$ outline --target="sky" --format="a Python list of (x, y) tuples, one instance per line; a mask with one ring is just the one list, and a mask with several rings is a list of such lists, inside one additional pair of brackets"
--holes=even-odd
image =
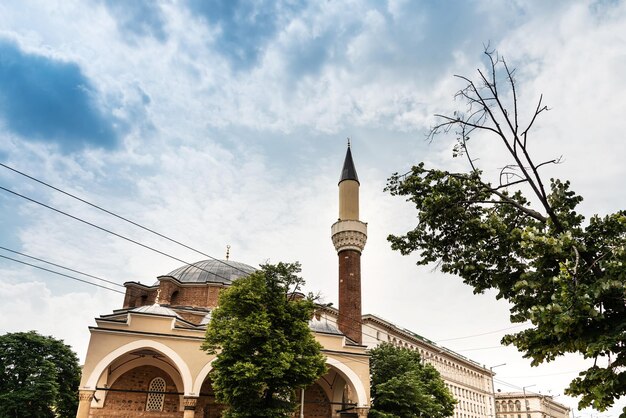
[[(477, 296), (459, 278), (442, 274), (433, 266), (416, 266), (417, 255), (403, 256), (391, 250), (386, 235), (406, 232), (415, 225), (415, 211), (407, 202), (383, 192), (387, 178), (420, 162), (447, 169), (466, 169), (462, 160), (452, 158), (453, 136), (442, 135), (429, 142), (425, 137), (437, 113), (448, 113), (462, 105), (453, 95), (463, 86), (455, 74), (476, 78), (478, 68), (484, 68), (484, 45), (494, 49), (516, 70), (520, 107), (528, 118), (541, 94), (550, 111), (542, 114), (530, 136), (531, 151), (541, 160), (563, 156), (561, 165), (546, 167), (545, 175), (571, 180), (573, 190), (585, 197), (580, 210), (585, 215), (610, 213), (625, 207), (626, 145), (621, 128), (626, 101), (626, 3), (621, 1), (373, 0), (179, 1), (37, 0), (0, 3), (0, 162), (221, 259), (230, 245), (231, 259), (255, 266), (265, 262), (300, 261), (307, 291), (319, 293), (325, 302), (337, 303), (337, 258), (330, 239), (330, 225), (338, 218), (337, 184), (349, 136), (361, 186), (361, 219), (368, 223), (368, 242), (362, 257), (363, 312), (380, 316), (489, 367), (497, 366), (496, 387), (504, 391), (526, 390), (556, 396), (556, 400), (574, 408), (577, 402), (562, 391), (587, 362), (573, 355), (534, 368), (515, 348), (499, 345), (504, 333), (522, 329), (509, 321), (508, 305), (490, 292)], [(136, 281), (148, 284), (183, 264), (0, 189), (0, 246), (117, 282)], [(65, 340), (84, 361), (92, 319), (122, 306), (124, 296), (0, 258), (0, 333), (33, 330)], [(141, 230), (0, 166), (1, 186), (191, 263), (207, 258)], [(477, 138), (474, 146), (481, 166), (492, 177), (502, 165), (502, 150), (488, 138)], [(575, 416), (617, 417), (621, 404), (606, 412), (576, 411)], [(25, 259), (2, 249), (1, 256)]]

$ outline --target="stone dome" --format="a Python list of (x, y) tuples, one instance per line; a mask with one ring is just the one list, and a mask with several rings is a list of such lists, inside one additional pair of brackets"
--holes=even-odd
[(190, 265), (185, 265), (169, 273), (158, 278), (171, 277), (182, 283), (212, 283), (231, 284), (235, 279), (246, 276), (257, 270), (255, 268), (246, 264), (230, 260), (218, 260), (213, 259), (196, 262)]

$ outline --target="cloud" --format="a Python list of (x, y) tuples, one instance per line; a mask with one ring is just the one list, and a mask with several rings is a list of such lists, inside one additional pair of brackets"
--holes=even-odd
[(134, 42), (137, 37), (152, 37), (162, 42), (167, 40), (167, 34), (165, 26), (166, 22), (161, 9), (158, 3), (146, 0), (136, 0), (123, 2), (112, 0), (104, 0), (104, 3), (115, 19), (117, 26), (121, 33), (127, 36), (127, 40)]
[[(94, 324), (93, 316), (83, 314), (90, 311), (95, 307), (103, 312), (111, 309), (119, 298), (115, 298), (105, 291), (86, 292), (81, 288), (61, 295), (53, 293), (44, 281), (26, 281), (11, 283), (0, 281), (0, 296), (3, 301), (3, 311), (12, 315), (0, 315), (0, 332), (22, 332), (34, 330), (44, 335), (50, 335), (56, 338), (62, 339), (79, 355), (79, 361), (84, 361), (89, 338), (89, 333), (85, 331), (87, 327)], [(19, 321), (14, 320), (19, 317)]]
[(263, 0), (250, 1), (228, 0), (217, 0), (208, 2), (200, 0), (190, 0), (188, 4), (191, 12), (205, 19), (210, 25), (214, 25), (219, 31), (214, 47), (230, 60), (233, 65), (234, 69), (248, 69), (256, 64), (266, 45), (280, 29), (282, 24), (295, 12), (304, 6), (298, 2)]
[(66, 152), (80, 149), (86, 146), (93, 146), (111, 149), (117, 145), (117, 136), (114, 117), (105, 114), (98, 106), (96, 92), (89, 80), (76, 64), (42, 56), (25, 53), (14, 43), (0, 39), (0, 114), (5, 127), (9, 130), (25, 139), (56, 143)]

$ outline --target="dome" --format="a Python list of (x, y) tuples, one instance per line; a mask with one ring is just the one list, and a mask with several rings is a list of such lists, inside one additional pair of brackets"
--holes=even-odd
[(181, 318), (176, 312), (166, 307), (162, 306), (158, 304), (151, 305), (146, 305), (132, 309), (131, 312), (144, 313), (155, 315), (166, 316), (170, 316), (174, 317)]
[(196, 262), (190, 265), (185, 265), (169, 273), (158, 277), (172, 277), (182, 283), (204, 283), (208, 282), (212, 283), (231, 284), (235, 279), (246, 276), (257, 270), (255, 268), (246, 264), (237, 262), (230, 260), (212, 260), (214, 259)]

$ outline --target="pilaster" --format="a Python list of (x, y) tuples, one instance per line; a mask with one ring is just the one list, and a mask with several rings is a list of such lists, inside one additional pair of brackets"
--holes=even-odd
[(183, 418), (194, 418), (195, 416), (195, 412), (198, 399), (197, 397), (184, 397), (183, 401), (184, 409), (184, 413)]
[(90, 410), (91, 402), (93, 400), (95, 391), (91, 390), (79, 390), (79, 403), (76, 418), (88, 418)]

